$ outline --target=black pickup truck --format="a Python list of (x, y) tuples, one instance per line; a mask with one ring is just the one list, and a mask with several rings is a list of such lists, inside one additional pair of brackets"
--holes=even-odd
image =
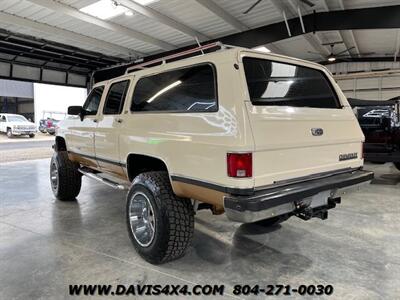
[(396, 97), (385, 101), (365, 100), (350, 98), (348, 100), (354, 111), (365, 136), (364, 153), (364, 159), (371, 162), (378, 163), (393, 162), (399, 171), (400, 169), (400, 97)]

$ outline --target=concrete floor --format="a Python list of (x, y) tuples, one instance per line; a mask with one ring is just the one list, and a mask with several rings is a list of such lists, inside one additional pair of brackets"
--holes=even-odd
[[(67, 299), (68, 284), (226, 284), (226, 298), (232, 298), (232, 286), (236, 284), (288, 284), (295, 287), (301, 284), (330, 284), (334, 286), (334, 294), (328, 299), (400, 299), (400, 173), (389, 164), (366, 166), (375, 171), (378, 179), (374, 184), (363, 187), (361, 191), (346, 196), (340, 206), (331, 212), (327, 221), (316, 219), (306, 222), (296, 218), (292, 218), (280, 226), (269, 229), (254, 225), (242, 225), (230, 222), (223, 216), (213, 216), (204, 210), (197, 214), (194, 244), (183, 259), (158, 266), (150, 265), (141, 259), (135, 252), (128, 238), (124, 217), (125, 193), (113, 190), (89, 179), (84, 179), (82, 191), (77, 202), (65, 203), (55, 201), (50, 189), (48, 177), (49, 159), (0, 164), (0, 299)], [(264, 299), (261, 295), (245, 299)], [(309, 297), (296, 296), (293, 298), (304, 299)], [(172, 300), (178, 297), (165, 297)]]

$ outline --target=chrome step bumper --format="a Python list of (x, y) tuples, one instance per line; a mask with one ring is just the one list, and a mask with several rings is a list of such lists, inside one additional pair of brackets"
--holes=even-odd
[(257, 191), (252, 196), (229, 195), (224, 198), (224, 206), (227, 217), (231, 220), (246, 223), (253, 222), (289, 213), (293, 213), (301, 207), (313, 207), (324, 206), (331, 198), (335, 197), (337, 191), (346, 188), (372, 180), (374, 176), (373, 172), (358, 170), (352, 170), (348, 172), (292, 184), (277, 187), (273, 187)]

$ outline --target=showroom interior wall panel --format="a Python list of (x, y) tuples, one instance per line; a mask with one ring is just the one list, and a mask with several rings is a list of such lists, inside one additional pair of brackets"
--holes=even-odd
[(10, 73), (10, 64), (2, 62), (0, 62), (0, 76), (3, 76), (8, 77)]
[(66, 82), (66, 73), (64, 72), (60, 72), (52, 70), (43, 70), (42, 76), (42, 80), (45, 81), (49, 82), (60, 83), (61, 84)]
[(86, 86), (87, 77), (82, 75), (71, 73), (69, 73), (68, 76), (68, 83), (72, 85)]
[[(350, 97), (369, 100), (386, 100), (395, 97), (400, 96), (400, 76), (393, 76), (390, 75), (386, 76), (377, 76), (369, 78), (359, 78), (343, 79), (337, 80), (338, 84), (346, 96), (346, 97)], [(358, 75), (362, 77), (362, 74)]]
[(14, 78), (32, 80), (39, 80), (40, 78), (40, 68), (37, 68), (28, 66), (18, 65), (17, 64), (13, 66), (13, 69), (12, 74)]

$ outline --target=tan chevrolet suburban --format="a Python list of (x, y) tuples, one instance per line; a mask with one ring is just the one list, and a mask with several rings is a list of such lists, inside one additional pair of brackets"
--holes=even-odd
[(123, 76), (95, 84), (83, 107), (69, 107), (69, 118), (61, 122), (56, 135), (55, 152), (51, 162), (50, 173), (51, 185), (56, 198), (63, 201), (74, 200), (81, 190), (81, 176), (85, 175), (118, 189), (127, 189), (126, 219), (130, 237), (138, 253), (147, 261), (157, 264), (181, 257), (191, 242), (194, 228), (194, 213), (200, 209), (209, 209), (215, 214), (225, 213), (229, 220), (247, 223), (259, 221), (268, 226), (295, 216), (306, 220), (313, 217), (326, 218), (328, 210), (340, 202), (341, 189), (371, 180), (374, 174), (363, 170), (362, 145), (364, 138), (356, 119), (345, 97), (325, 67), (298, 59), (240, 48), (230, 47), (215, 43), (178, 54), (130, 67)]

